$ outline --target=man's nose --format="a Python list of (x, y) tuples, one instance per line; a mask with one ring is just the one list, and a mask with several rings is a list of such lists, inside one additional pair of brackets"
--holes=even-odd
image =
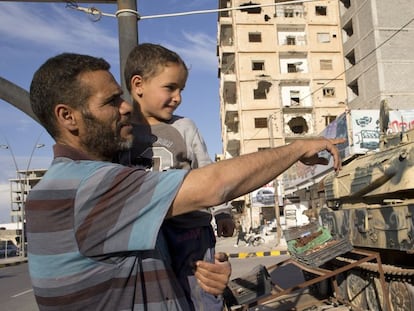
[(121, 114), (131, 114), (133, 109), (132, 104), (131, 104), (125, 100), (122, 100), (122, 101), (119, 108)]

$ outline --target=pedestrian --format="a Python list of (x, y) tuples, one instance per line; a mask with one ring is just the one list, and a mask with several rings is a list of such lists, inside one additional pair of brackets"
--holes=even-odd
[[(182, 101), (181, 91), (185, 88), (188, 75), (188, 69), (181, 57), (177, 53), (157, 44), (143, 43), (134, 47), (129, 54), (126, 61), (124, 74), (127, 88), (131, 95), (136, 114), (136, 125), (133, 145), (129, 151), (121, 156), (121, 163), (127, 165), (135, 164), (144, 165), (153, 171), (164, 171), (172, 169), (195, 169), (212, 163), (203, 138), (195, 124), (191, 119), (173, 114)], [(219, 311), (223, 309), (222, 296), (209, 294), (202, 290), (194, 275), (194, 263), (199, 260), (214, 262), (215, 246), (216, 241), (214, 231), (211, 225), (212, 218), (211, 207), (201, 210), (192, 212), (166, 219), (161, 228), (168, 247), (167, 256), (189, 302), (191, 310), (204, 310)]]
[(237, 234), (237, 239), (235, 244), (234, 247), (238, 247), (238, 245), (240, 241), (244, 241), (247, 245), (248, 243), (248, 241), (246, 239), (246, 235), (247, 235), (240, 221), (238, 221), (237, 224), (236, 228)]
[[(130, 167), (111, 162), (121, 150), (127, 150), (132, 145), (131, 105), (122, 99), (122, 90), (109, 71), (109, 64), (102, 59), (84, 55), (64, 53), (47, 60), (35, 73), (30, 88), (30, 99), (33, 112), (56, 142), (52, 164), (42, 179), (30, 192), (26, 205), (29, 270), (35, 297), (40, 310), (188, 310), (188, 305), (183, 292), (162, 253), (164, 242), (158, 233), (163, 219), (224, 203), (254, 190), (274, 179), (297, 161), (310, 165), (327, 164), (327, 160), (318, 156), (319, 152), (326, 150), (333, 156), (334, 169), (340, 169), (340, 159), (336, 144), (345, 140), (320, 138), (295, 141), (291, 144), (217, 162), (198, 169), (188, 170), (175, 169), (162, 172), (150, 172), (137, 167)], [(222, 293), (230, 275), (227, 264), (197, 261), (195, 275), (204, 291), (217, 295)]]

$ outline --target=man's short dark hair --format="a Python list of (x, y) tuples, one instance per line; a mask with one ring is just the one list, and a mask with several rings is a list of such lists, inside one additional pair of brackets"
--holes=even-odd
[(54, 115), (54, 109), (57, 104), (65, 104), (77, 108), (85, 104), (90, 95), (90, 90), (80, 83), (80, 77), (82, 73), (100, 70), (109, 70), (111, 65), (103, 59), (85, 55), (70, 53), (63, 53), (47, 60), (35, 73), (32, 80), (30, 88), (30, 98), (31, 106), (33, 111), (50, 135), (55, 138), (59, 134), (56, 124), (56, 119)]

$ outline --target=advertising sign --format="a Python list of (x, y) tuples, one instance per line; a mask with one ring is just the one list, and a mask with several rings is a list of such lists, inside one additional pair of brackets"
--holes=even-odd
[(274, 206), (275, 202), (275, 198), (274, 187), (273, 182), (270, 183), (252, 192), (251, 193), (251, 201), (252, 207), (273, 206)]
[[(347, 138), (347, 142), (337, 146), (343, 159), (351, 155), (358, 154), (364, 154), (371, 151), (378, 151), (380, 135), (379, 114), (379, 110), (350, 110), (348, 114), (344, 113), (339, 116), (322, 131), (319, 136), (323, 136), (329, 138), (339, 138), (343, 137)], [(323, 176), (332, 166), (332, 161), (331, 157), (327, 152), (319, 154), (329, 159), (329, 163), (327, 166), (323, 165), (307, 166), (298, 162), (285, 172), (283, 176), (283, 183), (285, 190), (285, 194), (307, 186), (316, 182), (319, 176)], [(414, 110), (391, 110), (389, 113), (389, 120), (387, 133), (396, 133), (414, 128)]]

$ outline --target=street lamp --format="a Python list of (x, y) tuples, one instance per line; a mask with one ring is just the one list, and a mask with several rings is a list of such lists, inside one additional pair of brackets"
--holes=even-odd
[[(274, 194), (277, 195), (277, 203), (275, 199), (276, 232), (276, 246), (280, 244), (281, 238), (281, 234), (280, 213), (280, 208), (283, 203), (281, 203), (282, 201), (282, 194), (283, 196), (281, 189), (282, 183), (279, 176), (273, 181), (274, 190)], [(275, 118), (274, 114), (269, 114), (267, 122), (268, 120), (269, 140), (270, 148), (274, 148), (274, 140), (273, 123), (273, 119)]]
[[(6, 144), (0, 144), (0, 148), (9, 150), (13, 160), (20, 189), (19, 189), (21, 197), (21, 207), (20, 207), (22, 227), (21, 232), (20, 242), (21, 246), (21, 252), (20, 256), (25, 257), (25, 230), (24, 226), (25, 222), (25, 214), (26, 190), (26, 184), (27, 186), (29, 181), (28, 178), (28, 173), (30, 166), (32, 158), (36, 149), (41, 148), (46, 145), (38, 142), (42, 134), (42, 132), (36, 140), (31, 152), (26, 168), (25, 172), (20, 171), (12, 148), (10, 144), (5, 137)], [(21, 176), (22, 172), (24, 175), (24, 180), (22, 180)]]

